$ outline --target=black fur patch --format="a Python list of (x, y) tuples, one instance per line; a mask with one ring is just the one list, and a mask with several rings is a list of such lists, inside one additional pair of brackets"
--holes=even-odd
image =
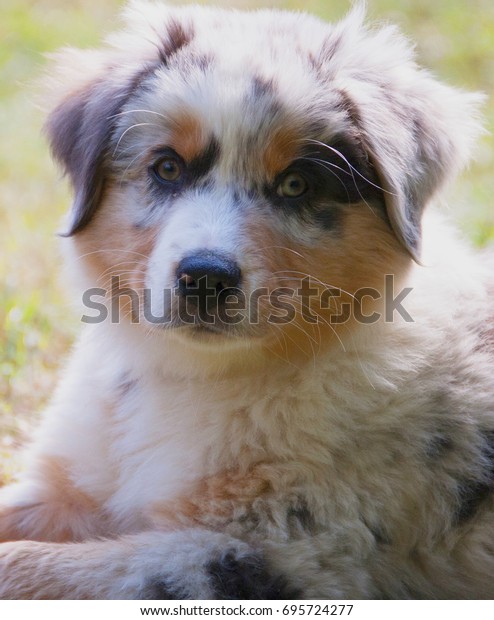
[(479, 480), (468, 480), (460, 481), (458, 487), (458, 493), (459, 503), (454, 520), (456, 525), (461, 525), (473, 518), (486, 499), (494, 493), (494, 431), (487, 431), (483, 433), (484, 444), (481, 457), (485, 467), (485, 475), (483, 479)]
[(190, 161), (187, 167), (189, 176), (189, 181), (193, 183), (199, 180), (209, 172), (217, 161), (220, 154), (220, 146), (216, 139), (212, 139), (207, 147), (201, 155)]
[(438, 460), (439, 459), (451, 451), (454, 447), (454, 443), (451, 437), (445, 433), (439, 432), (432, 436), (426, 447), (426, 453), (428, 457), (434, 460)]
[(455, 522), (457, 525), (461, 525), (470, 520), (476, 513), (480, 506), (493, 490), (491, 485), (483, 482), (467, 481), (459, 484), (459, 498), (460, 504), (455, 515)]
[(341, 226), (343, 215), (342, 211), (339, 207), (329, 206), (318, 210), (314, 214), (314, 220), (317, 226), (321, 227), (324, 230), (333, 231), (339, 229)]
[(367, 520), (361, 517), (361, 519), (366, 528), (368, 529), (374, 538), (377, 544), (382, 545), (391, 545), (392, 541), (388, 535), (386, 531), (382, 525), (378, 523), (368, 523)]
[(140, 593), (139, 599), (146, 601), (177, 601), (194, 600), (194, 598), (189, 591), (186, 583), (180, 586), (164, 579), (160, 578), (155, 580), (157, 581), (150, 580)]
[(235, 556), (233, 552), (228, 552), (220, 559), (212, 562), (207, 566), (216, 599), (223, 600), (278, 600), (298, 598), (298, 592), (290, 588), (283, 577), (271, 575), (268, 570), (264, 561), (257, 555), (244, 556), (239, 558)]
[(369, 528), (371, 532), (374, 537), (377, 544), (382, 545), (391, 545), (392, 541), (384, 529), (384, 528), (378, 525), (375, 525)]
[(161, 579), (155, 582), (151, 582), (144, 587), (139, 597), (140, 600), (186, 600), (192, 597), (187, 596), (187, 592), (183, 589), (174, 587), (169, 583)]
[[(315, 144), (310, 143), (292, 163), (273, 180), (275, 181), (264, 189), (265, 196), (277, 207), (282, 209), (287, 215), (300, 217), (303, 221), (317, 225), (325, 230), (337, 231), (342, 224), (345, 206), (365, 203), (383, 218), (385, 212), (382, 191), (378, 185), (378, 180), (372, 167), (358, 144), (343, 136), (338, 136), (326, 145), (315, 140)], [(280, 195), (278, 188), (286, 176), (293, 173), (300, 174), (306, 180), (308, 189), (298, 197), (293, 198)]]
[(298, 504), (290, 507), (287, 513), (287, 523), (291, 538), (301, 534), (313, 533), (316, 525), (315, 520), (305, 501), (300, 501)]
[(194, 31), (191, 23), (186, 26), (174, 19), (173, 19), (168, 22), (166, 33), (166, 37), (163, 41), (162, 47), (160, 50), (160, 59), (163, 64), (167, 66), (171, 58), (184, 48), (190, 44), (194, 36)]

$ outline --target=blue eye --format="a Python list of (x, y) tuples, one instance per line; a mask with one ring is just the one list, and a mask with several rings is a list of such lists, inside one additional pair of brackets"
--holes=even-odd
[(308, 183), (304, 177), (300, 173), (294, 172), (289, 172), (283, 177), (276, 190), (278, 195), (287, 198), (297, 198), (306, 193), (309, 187)]

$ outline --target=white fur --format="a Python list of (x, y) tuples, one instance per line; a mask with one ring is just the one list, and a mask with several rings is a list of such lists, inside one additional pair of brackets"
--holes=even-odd
[[(388, 216), (404, 249), (386, 273), (397, 274), (396, 285), (413, 288), (403, 304), (413, 319), (343, 327), (329, 347), (315, 341), (311, 356), (296, 355), (287, 343), (287, 356), (273, 357), (265, 345), (276, 333), (200, 342), (178, 332), (124, 322), (86, 326), (28, 453), (28, 466), (20, 484), (1, 490), (0, 538), (31, 537), (23, 527), (47, 499), (53, 480), (38, 473), (47, 459), (63, 465), (66, 497), (75, 489), (95, 505), (96, 523), (77, 545), (51, 542), (48, 523), (37, 542), (8, 542), (0, 547), (0, 593), (3, 598), (32, 597), (132, 598), (159, 595), (156, 584), (180, 597), (218, 598), (208, 566), (231, 553), (240, 564), (253, 553), (264, 557), (270, 574), (284, 576), (293, 591), (306, 598), (490, 598), (494, 593), (493, 496), (488, 496), (463, 524), (455, 521), (463, 483), (473, 489), (488, 467), (482, 438), (494, 431), (493, 347), (481, 340), (493, 316), (490, 270), (432, 210), (424, 216), (422, 249), (413, 244), (420, 231), (410, 219), (410, 208), (418, 217), (446, 179), (465, 163), (477, 127), (476, 99), (440, 85), (415, 65), (408, 45), (393, 28), (367, 30), (359, 8), (338, 26), (328, 26), (311, 17), (266, 11), (241, 14), (199, 8), (174, 9), (138, 3), (126, 11), (130, 30), (112, 39), (110, 49), (97, 60), (97, 74), (108, 70), (108, 85), (123, 84), (137, 64), (152, 61), (169, 15), (181, 23), (194, 22), (193, 51), (219, 50), (213, 70), (192, 69), (185, 79), (178, 68), (154, 72), (152, 87), (126, 100), (110, 140), (116, 184), (107, 193), (88, 227), (67, 241), (72, 256), (104, 249), (120, 260), (125, 250), (105, 230), (130, 227), (147, 215), (138, 163), (154, 146), (167, 143), (174, 111), (188, 111), (201, 119), (201, 127), (221, 139), (221, 155), (206, 190), (185, 192), (165, 211), (147, 217), (154, 236), (142, 279), (154, 292), (174, 285), (176, 263), (199, 248), (227, 253), (241, 265), (247, 291), (270, 283), (261, 248), (246, 231), (253, 221), (296, 243), (301, 257), (326, 245), (328, 262), (344, 241), (298, 221), (287, 221), (243, 193), (244, 181), (259, 176), (259, 153), (271, 128), (262, 126), (270, 108), (245, 105), (253, 74), (276, 81), (277, 95), (284, 104), (280, 122), (296, 127), (322, 100), (332, 111), (323, 135), (328, 142), (339, 132), (358, 131), (337, 101), (344, 90), (359, 109), (359, 135), (382, 176)], [(319, 56), (329, 82), (320, 83), (309, 70), (308, 55)], [(369, 264), (397, 241), (381, 231), (382, 244), (368, 253)], [(402, 103), (415, 115), (417, 133), (399, 117)], [(333, 41), (341, 42), (331, 64), (321, 51)], [(267, 481), (268, 488), (245, 500), (257, 478)], [(241, 150), (253, 131), (257, 140), (251, 153)], [(97, 285), (89, 268), (84, 272), (84, 285)], [(234, 189), (242, 193), (244, 209), (235, 204)], [(154, 297), (153, 314), (162, 312), (158, 295)], [(392, 102), (380, 88), (385, 75)], [(76, 193), (82, 191), (68, 163)], [(61, 97), (68, 102), (81, 84)], [(407, 253), (419, 255), (421, 264), (413, 263)], [(240, 477), (229, 489), (229, 475)], [(376, 215), (377, 231), (385, 226)], [(299, 53), (294, 38), (306, 51)]]

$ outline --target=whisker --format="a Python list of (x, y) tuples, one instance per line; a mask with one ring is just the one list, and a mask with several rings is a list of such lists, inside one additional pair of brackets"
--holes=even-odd
[(104, 253), (108, 252), (109, 253), (121, 252), (130, 254), (134, 254), (143, 258), (148, 259), (149, 257), (142, 253), (135, 251), (126, 249), (114, 248), (105, 248), (107, 249), (94, 250), (90, 252), (84, 253), (78, 256), (76, 260), (81, 260), (90, 256), (97, 254)]
[(138, 127), (145, 126), (153, 126), (151, 125), (157, 126), (152, 123), (148, 122), (144, 122), (140, 123), (137, 123), (127, 128), (121, 135), (118, 140), (114, 150), (112, 154), (112, 158), (114, 158), (119, 147), (120, 143), (126, 134), (131, 130)]
[(281, 249), (292, 253), (306, 261), (308, 261), (309, 260), (300, 253), (286, 246), (278, 245), (271, 245), (269, 246), (265, 246), (258, 248), (256, 248), (256, 252), (262, 252), (266, 250), (273, 249)]
[(331, 151), (341, 158), (346, 163), (350, 170), (351, 170), (359, 176), (365, 181), (374, 187), (386, 193), (391, 195), (396, 196), (396, 194), (376, 184), (369, 179), (364, 176), (358, 169), (353, 166), (341, 152), (327, 144), (323, 142), (317, 140), (311, 139), (304, 139), (304, 141), (316, 144)]
[(357, 186), (353, 177), (350, 172), (347, 172), (342, 169), (341, 168), (323, 160), (312, 158), (308, 158), (306, 157), (301, 159), (312, 161), (319, 164), (334, 176), (339, 181), (346, 193), (348, 202), (350, 203), (350, 195), (347, 188), (345, 184), (336, 172), (332, 168), (332, 166), (339, 170), (341, 170), (352, 177), (355, 186), (362, 199), (362, 196)]
[(335, 286), (323, 281), (316, 277), (310, 274), (303, 272), (295, 270), (279, 270), (271, 273), (274, 276), (279, 276), (279, 274), (284, 274), (284, 273), (288, 274), (292, 273), (314, 280), (314, 282), (321, 284), (321, 285), (331, 289), (336, 289), (340, 290), (351, 297), (356, 300), (355, 296), (341, 287), (339, 286)]
[(128, 114), (139, 113), (144, 113), (153, 114), (158, 116), (168, 121), (168, 117), (156, 111), (151, 110), (147, 109), (130, 109), (132, 110), (127, 110), (121, 111), (109, 117), (111, 119)]

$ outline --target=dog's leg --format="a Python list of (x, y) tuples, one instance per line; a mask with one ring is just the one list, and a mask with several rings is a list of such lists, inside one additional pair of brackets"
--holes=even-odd
[(76, 504), (64, 503), (52, 503), (34, 500), (23, 505), (9, 506), (0, 506), (0, 543), (23, 540), (50, 541), (62, 542), (71, 541), (78, 541), (96, 536), (104, 531), (104, 520), (97, 513)]
[(0, 597), (11, 599), (51, 599), (55, 598), (92, 599), (258, 599), (291, 598), (294, 594), (283, 579), (271, 573), (260, 554), (244, 543), (227, 535), (199, 529), (170, 533), (152, 531), (113, 540), (92, 541), (83, 543), (46, 543), (26, 541), (0, 544)]
[(33, 471), (21, 482), (0, 489), (0, 542), (23, 540), (31, 540), (57, 542), (80, 541), (93, 537), (107, 534), (103, 512), (94, 498), (90, 497), (75, 485), (66, 469), (56, 459), (44, 459), (36, 470), (36, 476)]

